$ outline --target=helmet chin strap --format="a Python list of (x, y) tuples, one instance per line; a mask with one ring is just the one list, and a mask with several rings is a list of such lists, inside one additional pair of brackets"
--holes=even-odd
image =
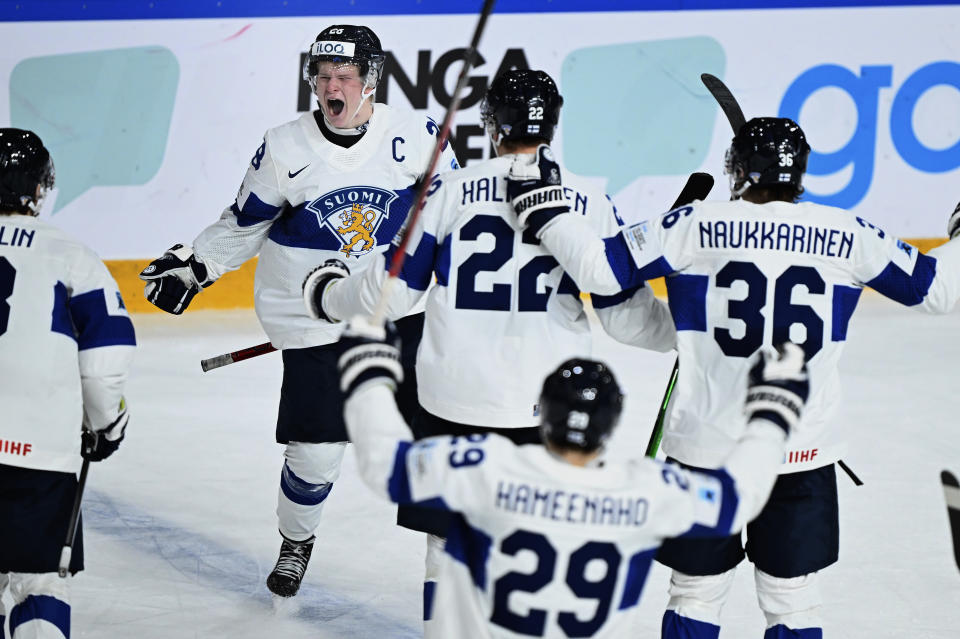
[(371, 85), (368, 75), (361, 93), (361, 98), (355, 110), (351, 116), (348, 122), (352, 122), (368, 99), (371, 99), (371, 108), (373, 103), (373, 96), (375, 95), (376, 87), (375, 85)]

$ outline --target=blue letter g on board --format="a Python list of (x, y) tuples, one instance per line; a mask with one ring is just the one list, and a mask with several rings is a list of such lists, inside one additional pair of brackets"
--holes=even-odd
[(853, 170), (850, 182), (842, 189), (834, 194), (824, 195), (807, 192), (803, 199), (843, 208), (851, 208), (863, 199), (870, 187), (874, 167), (879, 89), (891, 85), (892, 67), (888, 65), (862, 67), (860, 77), (844, 67), (836, 65), (819, 65), (801, 74), (788, 88), (781, 102), (779, 116), (798, 120), (802, 106), (809, 97), (822, 88), (837, 87), (847, 92), (855, 103), (858, 116), (856, 128), (852, 136), (845, 146), (831, 153), (811, 152), (808, 164), (808, 173), (815, 175), (833, 174), (852, 163)]

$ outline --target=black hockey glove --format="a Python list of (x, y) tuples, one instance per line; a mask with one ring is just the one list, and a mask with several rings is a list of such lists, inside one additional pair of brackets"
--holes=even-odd
[(338, 367), (340, 374), (340, 386), (346, 398), (363, 383), (379, 378), (395, 390), (403, 378), (403, 370), (400, 360), (400, 338), (393, 323), (389, 322), (383, 327), (372, 325), (367, 317), (357, 316), (348, 323), (337, 344)]
[(519, 226), (523, 229), (530, 229), (538, 237), (548, 224), (560, 214), (567, 213), (570, 209), (561, 184), (560, 168), (549, 146), (540, 145), (535, 156), (535, 162), (529, 163), (525, 155), (518, 155), (514, 160), (507, 177), (507, 195), (518, 217)]
[(948, 237), (952, 239), (960, 236), (960, 204), (959, 202), (948, 222)]
[(122, 399), (120, 405), (120, 413), (116, 420), (107, 427), (98, 431), (94, 431), (85, 427), (82, 431), (81, 440), (81, 454), (83, 458), (93, 462), (98, 462), (107, 458), (117, 450), (125, 435), (125, 429), (129, 420), (125, 400)]
[(776, 351), (764, 348), (760, 352), (755, 363), (749, 373), (748, 388), (744, 410), (748, 420), (760, 418), (768, 420), (783, 429), (787, 436), (799, 420), (804, 405), (809, 393), (809, 384), (804, 351), (798, 346), (790, 342), (784, 342), (776, 347)]
[(350, 275), (350, 270), (342, 261), (335, 259), (330, 259), (310, 272), (304, 281), (302, 287), (304, 303), (311, 318), (333, 323), (340, 321), (329, 316), (323, 311), (322, 298), (329, 284), (338, 279), (344, 278)]
[(176, 244), (142, 270), (139, 277), (146, 282), (145, 291), (146, 299), (159, 308), (169, 313), (180, 314), (185, 310), (195, 295), (203, 288), (213, 283), (208, 277), (206, 266), (194, 256), (192, 248), (180, 244)]

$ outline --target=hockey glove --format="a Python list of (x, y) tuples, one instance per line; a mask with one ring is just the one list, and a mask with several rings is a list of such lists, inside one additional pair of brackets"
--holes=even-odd
[(125, 434), (125, 429), (129, 420), (125, 400), (121, 398), (120, 407), (120, 412), (116, 420), (106, 428), (96, 431), (84, 427), (81, 437), (81, 454), (83, 458), (93, 462), (103, 461), (117, 450)]
[(350, 321), (337, 344), (338, 366), (341, 381), (339, 385), (347, 398), (362, 384), (375, 379), (390, 386), (394, 391), (403, 379), (403, 371), (400, 361), (400, 338), (393, 323), (389, 322), (383, 327), (372, 325), (367, 317), (357, 316)]
[(140, 278), (146, 282), (145, 295), (148, 301), (168, 313), (181, 314), (187, 307), (192, 299), (201, 289), (212, 284), (213, 280), (209, 279), (206, 266), (194, 256), (192, 248), (177, 243), (165, 252), (161, 257), (153, 261), (141, 271)]
[(561, 214), (569, 212), (570, 208), (562, 187), (560, 169), (549, 146), (539, 145), (534, 162), (529, 162), (526, 155), (516, 155), (507, 177), (507, 195), (518, 217), (519, 226), (523, 229), (530, 229), (538, 237), (549, 223)]
[(336, 280), (349, 276), (350, 272), (348, 267), (342, 261), (335, 259), (330, 259), (310, 272), (304, 281), (302, 287), (304, 303), (310, 316), (315, 319), (333, 323), (340, 321), (329, 317), (323, 310), (322, 301), (323, 295), (329, 284)]
[(960, 236), (960, 204), (959, 202), (948, 222), (948, 237), (952, 239)]
[(804, 405), (809, 393), (809, 384), (804, 351), (798, 346), (790, 342), (784, 342), (776, 347), (776, 351), (765, 348), (761, 350), (756, 362), (749, 372), (748, 388), (744, 410), (748, 420), (765, 419), (780, 427), (788, 435), (799, 420)]

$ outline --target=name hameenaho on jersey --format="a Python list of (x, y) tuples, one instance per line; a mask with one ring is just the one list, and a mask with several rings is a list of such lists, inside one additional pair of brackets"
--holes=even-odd
[(397, 194), (388, 189), (366, 186), (352, 186), (327, 193), (307, 204), (306, 208), (316, 214), (320, 229), (329, 228), (341, 244), (340, 252), (347, 256), (359, 257), (372, 251), (377, 245), (376, 233), (383, 220), (389, 217), (389, 209), (391, 202), (397, 198)]

